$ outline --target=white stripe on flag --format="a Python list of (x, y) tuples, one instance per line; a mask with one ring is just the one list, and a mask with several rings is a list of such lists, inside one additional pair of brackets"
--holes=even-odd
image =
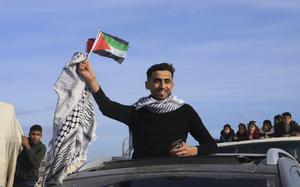
[(112, 46), (109, 47), (112, 49), (108, 50), (104, 50), (111, 53), (116, 56), (120, 57), (125, 58), (127, 54), (127, 51), (122, 51), (112, 47)]

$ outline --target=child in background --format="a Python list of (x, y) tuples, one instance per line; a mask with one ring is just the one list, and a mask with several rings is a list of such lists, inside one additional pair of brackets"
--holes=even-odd
[(234, 138), (234, 141), (241, 141), (249, 139), (247, 137), (247, 128), (245, 124), (244, 123), (240, 123), (238, 126), (238, 130)]
[(273, 128), (270, 120), (264, 120), (263, 125), (259, 132), (261, 137), (260, 137), (261, 139), (273, 137), (274, 133), (274, 129)]
[(233, 141), (233, 140), (235, 136), (234, 130), (233, 130), (229, 124), (225, 124), (222, 131), (219, 133), (221, 134), (220, 138), (220, 142), (229, 142)]
[(257, 126), (255, 121), (251, 121), (248, 123), (247, 138), (250, 140), (254, 139), (258, 139), (260, 138), (259, 129)]

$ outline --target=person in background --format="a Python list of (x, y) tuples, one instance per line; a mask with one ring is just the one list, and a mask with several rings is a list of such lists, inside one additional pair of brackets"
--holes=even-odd
[(12, 187), (14, 182), (14, 178), (17, 160), (19, 154), (22, 150), (22, 143), (21, 136), (23, 135), (23, 131), (17, 119), (15, 111), (15, 107), (11, 104), (0, 101), (0, 158), (0, 187)]
[(249, 139), (247, 137), (247, 128), (245, 124), (244, 123), (240, 123), (238, 126), (238, 132), (237, 130), (236, 134), (234, 138), (234, 141), (241, 141)]
[(259, 139), (260, 138), (259, 129), (257, 126), (255, 121), (251, 121), (248, 123), (247, 136), (248, 140), (257, 139)]
[(260, 133), (260, 137), (261, 139), (273, 137), (274, 135), (274, 128), (273, 128), (270, 120), (264, 120), (263, 123), (263, 125), (259, 132)]
[(230, 142), (234, 140), (235, 135), (234, 131), (229, 124), (225, 124), (222, 131), (220, 133), (220, 142)]
[(15, 176), (14, 187), (34, 187), (35, 184), (39, 177), (39, 167), (41, 162), (45, 155), (46, 149), (45, 145), (41, 142), (42, 134), (42, 127), (39, 125), (33, 125), (30, 129), (29, 137), (22, 136), (22, 142), (23, 150), (19, 156), (18, 156)]
[(275, 136), (278, 137), (283, 137), (296, 136), (300, 136), (300, 127), (296, 122), (292, 120), (292, 116), (291, 113), (287, 112), (285, 112), (281, 115), (283, 116), (283, 121), (278, 123), (274, 128), (275, 128)]
[(273, 122), (274, 127), (279, 123), (283, 121), (283, 118), (281, 114), (278, 114), (274, 116), (274, 124)]

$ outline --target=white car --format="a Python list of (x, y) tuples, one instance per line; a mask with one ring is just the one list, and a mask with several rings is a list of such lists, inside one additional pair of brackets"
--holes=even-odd
[(263, 139), (249, 140), (234, 142), (228, 142), (218, 143), (218, 153), (225, 153), (223, 154), (232, 153), (258, 153), (266, 154), (269, 149), (272, 148), (278, 148), (283, 150), (289, 153), (300, 162), (300, 137), (294, 136), (296, 137), (280, 137)]
[(174, 157), (166, 158), (161, 158), (129, 160), (121, 160), (102, 162), (96, 161), (88, 163), (76, 172), (68, 176), (60, 186), (69, 187), (121, 187), (125, 186), (138, 187), (186, 187), (190, 186), (213, 187), (236, 187), (300, 187), (300, 164), (293, 156), (283, 150), (275, 148), (270, 148), (266, 154), (240, 153), (215, 155), (204, 157), (194, 157), (178, 158)]

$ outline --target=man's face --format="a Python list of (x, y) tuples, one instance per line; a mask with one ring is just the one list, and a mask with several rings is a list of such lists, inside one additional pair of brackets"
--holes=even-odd
[(292, 120), (290, 116), (284, 116), (283, 119), (284, 124), (290, 124)]
[(167, 70), (162, 70), (164, 71), (156, 71), (152, 72), (152, 76), (147, 80), (145, 84), (147, 89), (149, 89), (152, 97), (158, 100), (162, 100), (166, 99), (169, 95), (171, 95), (174, 85), (172, 76), (171, 72)]
[(36, 144), (40, 142), (42, 135), (40, 131), (36, 131), (34, 130), (30, 132), (29, 137), (30, 141), (34, 144)]
[(246, 130), (243, 126), (239, 126), (238, 129), (239, 132), (243, 134)]
[(229, 134), (230, 132), (230, 128), (229, 127), (225, 127), (224, 130), (225, 134)]
[(250, 132), (254, 132), (255, 130), (255, 126), (253, 125), (249, 125), (249, 130)]
[(271, 128), (271, 126), (267, 123), (263, 125), (263, 130), (265, 131), (269, 131)]

